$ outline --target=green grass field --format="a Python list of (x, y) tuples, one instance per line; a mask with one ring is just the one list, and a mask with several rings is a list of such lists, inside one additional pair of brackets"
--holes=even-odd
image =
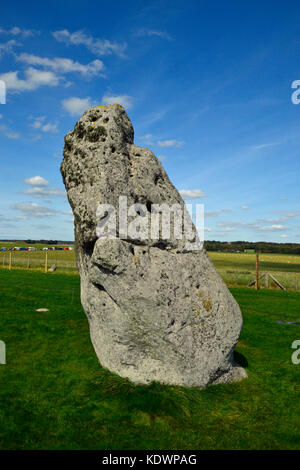
[[(0, 307), (0, 337), (7, 345), (7, 365), (0, 365), (0, 449), (247, 449), (297, 449), (300, 444), (299, 415), (299, 389), (300, 365), (294, 365), (291, 360), (293, 340), (300, 339), (299, 325), (280, 325), (277, 320), (288, 321), (300, 319), (300, 293), (271, 290), (256, 291), (244, 288), (233, 288), (232, 292), (242, 308), (244, 323), (241, 338), (236, 350), (236, 360), (247, 369), (249, 378), (239, 383), (214, 386), (202, 390), (163, 386), (155, 383), (149, 386), (136, 386), (100, 367), (90, 341), (87, 321), (80, 303), (78, 275), (68, 275), (57, 272), (49, 274), (19, 269), (14, 270), (0, 269), (1, 302)], [(35, 312), (40, 307), (48, 308), (49, 312)]]

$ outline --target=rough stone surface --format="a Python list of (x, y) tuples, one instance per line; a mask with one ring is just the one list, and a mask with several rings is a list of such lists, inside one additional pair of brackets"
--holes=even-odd
[(126, 112), (119, 104), (89, 108), (65, 137), (64, 157), (61, 170), (74, 216), (77, 261), (81, 279), (81, 300), (89, 322), (92, 342), (100, 363), (111, 371), (136, 383), (145, 384), (155, 381), (186, 386), (203, 387), (212, 384), (240, 380), (247, 376), (244, 370), (233, 362), (233, 350), (238, 340), (242, 324), (242, 316), (238, 305), (219, 276), (204, 250), (193, 251), (186, 248), (186, 240), (146, 240), (97, 238), (96, 231), (98, 220), (96, 214), (99, 203), (112, 204), (117, 209), (120, 195), (128, 196), (128, 206), (134, 203), (142, 203), (150, 212), (152, 204), (177, 203), (184, 207), (182, 198), (171, 182), (159, 161), (149, 149), (139, 147), (133, 144), (134, 131)]

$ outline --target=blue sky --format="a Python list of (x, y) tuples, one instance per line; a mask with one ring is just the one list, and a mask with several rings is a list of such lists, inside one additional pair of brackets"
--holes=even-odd
[(112, 3), (97, 1), (83, 5), (82, 1), (52, 1), (45, 2), (27, 1), (4, 2), (1, 6), (0, 35), (0, 79), (6, 83), (7, 93), (6, 104), (0, 104), (1, 174), (0, 197), (0, 238), (36, 238), (73, 239), (73, 222), (59, 170), (62, 157), (64, 135), (71, 129), (84, 110), (90, 106), (118, 102), (125, 107), (135, 128), (135, 143), (150, 148), (160, 159), (170, 178), (188, 202), (203, 203), (205, 207), (205, 239), (292, 242), (300, 242), (299, 172), (300, 168), (300, 105), (292, 104), (292, 83), (300, 78), (300, 6), (299, 2), (266, 0), (246, 2), (236, 1), (116, 1)]

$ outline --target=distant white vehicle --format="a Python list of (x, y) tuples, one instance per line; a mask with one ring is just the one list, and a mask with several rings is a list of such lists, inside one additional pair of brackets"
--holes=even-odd
[(69, 247), (69, 250), (72, 251), (73, 251), (74, 248), (73, 247)]
[(34, 247), (28, 247), (28, 251), (36, 251), (36, 248)]
[(43, 246), (42, 251), (47, 251), (50, 249), (48, 247), (44, 247)]

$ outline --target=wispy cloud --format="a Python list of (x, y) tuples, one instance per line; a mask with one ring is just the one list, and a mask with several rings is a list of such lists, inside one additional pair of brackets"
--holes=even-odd
[(132, 97), (128, 95), (104, 95), (101, 102), (105, 105), (114, 104), (116, 103), (119, 104), (125, 108), (129, 109), (132, 107), (133, 103), (133, 97)]
[(59, 211), (45, 207), (35, 203), (15, 203), (17, 204), (12, 204), (12, 209), (19, 211), (24, 215), (27, 217), (49, 217), (59, 212)]
[(283, 143), (281, 142), (272, 142), (268, 143), (265, 143), (257, 145), (252, 146), (252, 149), (255, 150), (259, 150), (280, 145)]
[(218, 217), (219, 215), (228, 213), (233, 212), (229, 209), (221, 209), (219, 210), (209, 211), (205, 211), (205, 217)]
[(0, 132), (6, 136), (7, 138), (12, 139), (18, 139), (20, 136), (20, 134), (12, 130), (5, 125), (0, 125)]
[(144, 145), (153, 145), (154, 141), (153, 143), (153, 138), (152, 134), (145, 134), (145, 135), (138, 138), (141, 140), (142, 140)]
[(41, 126), (41, 131), (44, 132), (49, 132), (54, 133), (58, 132), (58, 124), (55, 123), (55, 124), (48, 123)]
[(121, 57), (124, 57), (124, 52), (126, 48), (126, 43), (121, 44), (116, 42), (112, 42), (106, 39), (101, 39), (93, 37), (82, 30), (76, 31), (72, 33), (66, 29), (52, 32), (53, 37), (59, 42), (63, 42), (68, 45), (83, 45), (88, 48), (88, 50), (96, 55), (101, 56), (115, 54)]
[(286, 230), (290, 228), (281, 224), (273, 224), (269, 226), (263, 226), (257, 227), (257, 230), (262, 231), (277, 231)]
[(169, 107), (165, 107), (164, 109), (161, 109), (157, 111), (152, 112), (142, 118), (142, 123), (144, 127), (149, 126), (160, 120), (164, 118), (164, 116), (168, 113), (169, 109)]
[(57, 124), (45, 123), (46, 116), (41, 116), (41, 117), (37, 117), (33, 119), (33, 122), (29, 125), (32, 127), (37, 130), (39, 130), (43, 132), (51, 132), (55, 133), (58, 131), (57, 127), (58, 125)]
[(167, 32), (163, 31), (156, 30), (144, 28), (140, 28), (135, 34), (135, 36), (142, 37), (142, 36), (146, 36), (150, 37), (153, 36), (170, 41), (172, 40), (172, 38)]
[(184, 144), (184, 142), (183, 141), (171, 140), (159, 140), (158, 142), (157, 140), (157, 145), (161, 147), (174, 147), (179, 148), (183, 146)]
[(0, 56), (6, 53), (12, 53), (14, 50), (14, 48), (21, 45), (18, 41), (14, 40), (10, 40), (4, 43), (0, 43)]
[(183, 199), (192, 199), (205, 197), (207, 195), (200, 189), (196, 189), (192, 190), (179, 190), (179, 192)]
[(15, 36), (19, 36), (25, 38), (31, 36), (32, 36), (38, 32), (33, 30), (28, 30), (20, 28), (16, 26), (15, 26), (9, 29), (5, 29), (1, 27), (0, 28), (0, 34), (10, 35)]
[(38, 186), (40, 187), (34, 187), (21, 191), (22, 194), (24, 194), (32, 196), (36, 198), (49, 197), (53, 196), (62, 197), (66, 197), (66, 193), (55, 188), (46, 188), (42, 187)]
[(239, 229), (243, 229), (252, 230), (256, 232), (275, 232), (285, 230), (290, 230), (288, 229), (290, 228), (285, 225), (281, 224), (261, 225), (260, 223), (256, 222), (249, 222), (229, 221), (225, 221), (217, 224), (217, 226), (221, 228), (220, 229), (221, 232), (234, 230)]
[(104, 65), (102, 61), (98, 59), (91, 62), (87, 64), (81, 64), (80, 62), (67, 58), (58, 58), (58, 57), (51, 59), (30, 54), (26, 53), (21, 53), (16, 59), (21, 62), (34, 66), (39, 66), (50, 69), (58, 73), (67, 73), (76, 72), (80, 73), (83, 77), (89, 78), (100, 74), (104, 69)]
[(166, 148), (171, 147), (175, 148), (179, 148), (183, 146), (185, 142), (181, 141), (178, 141), (174, 139), (172, 140), (157, 140), (152, 134), (148, 133), (143, 136), (140, 136), (139, 139), (144, 142), (143, 143), (143, 144), (150, 145), (158, 145), (159, 147)]

